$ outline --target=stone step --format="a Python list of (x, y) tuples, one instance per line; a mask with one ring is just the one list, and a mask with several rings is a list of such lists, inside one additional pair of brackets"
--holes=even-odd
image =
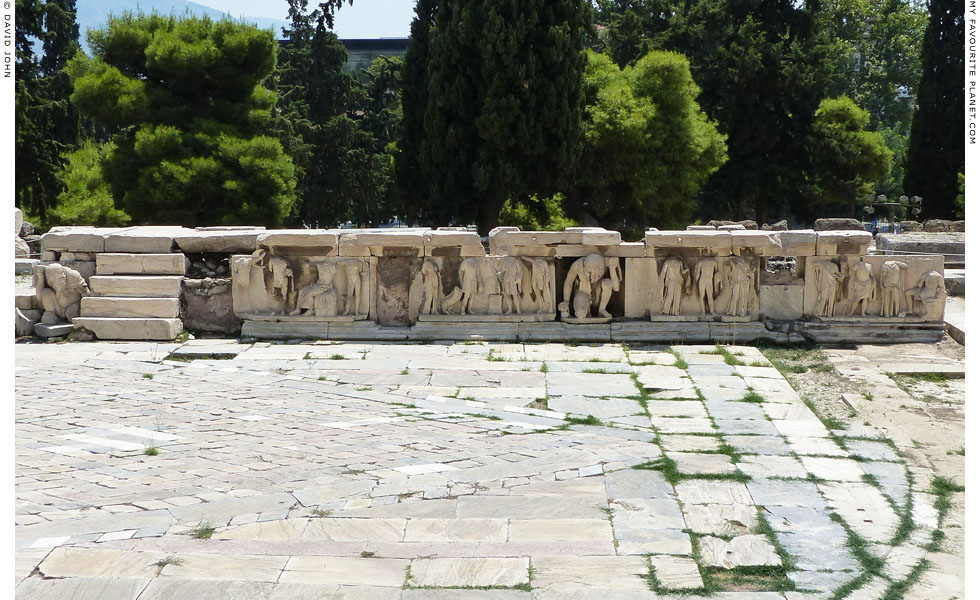
[(95, 296), (114, 297), (164, 298), (179, 298), (181, 290), (181, 276), (108, 276), (103, 275), (92, 277), (89, 282), (90, 288)]
[(83, 328), (92, 332), (99, 340), (154, 340), (167, 341), (175, 339), (183, 331), (182, 322), (177, 318), (118, 318), (96, 317), (78, 317), (73, 320), (76, 329)]
[(81, 303), (81, 316), (86, 317), (148, 318), (177, 318), (179, 314), (179, 298), (146, 298), (93, 296), (82, 298)]
[(98, 253), (96, 257), (96, 275), (184, 275), (190, 263), (183, 254), (145, 254), (123, 253)]

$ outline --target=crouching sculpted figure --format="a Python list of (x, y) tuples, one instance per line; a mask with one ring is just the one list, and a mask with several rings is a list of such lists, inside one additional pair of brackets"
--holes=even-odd
[[(590, 254), (575, 261), (568, 271), (563, 290), (565, 300), (559, 308), (565, 315), (570, 307), (572, 315), (576, 318), (589, 318), (593, 305), (597, 310), (597, 314), (603, 318), (612, 318), (607, 308), (612, 293), (619, 290), (622, 276), (618, 258), (604, 259), (600, 254)], [(611, 277), (604, 278), (608, 269)]]
[(909, 302), (909, 312), (913, 313), (928, 320), (941, 320), (945, 303), (945, 283), (943, 275), (933, 269), (921, 276), (916, 286), (905, 292)]
[(46, 325), (53, 325), (61, 322), (70, 321), (80, 315), (80, 302), (83, 295), (87, 294), (88, 288), (83, 277), (76, 271), (60, 264), (36, 265), (33, 271), (35, 294), (44, 310), (40, 322)]
[(338, 315), (338, 294), (334, 284), (334, 278), (336, 274), (336, 265), (324, 262), (313, 265), (317, 272), (317, 280), (299, 290), (296, 307), (289, 315), (295, 315), (306, 314), (321, 317), (332, 317)]

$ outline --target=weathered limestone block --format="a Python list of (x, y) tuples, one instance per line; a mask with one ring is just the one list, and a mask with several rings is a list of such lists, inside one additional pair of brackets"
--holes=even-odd
[(108, 235), (123, 231), (128, 228), (65, 227), (55, 227), (41, 237), (41, 251), (53, 250), (100, 253), (105, 251), (105, 240)]
[(778, 231), (775, 233), (777, 241), (780, 247), (779, 256), (812, 256), (816, 254), (817, 233), (812, 230), (793, 230), (789, 231)]
[(650, 317), (650, 309), (654, 306), (658, 291), (653, 282), (657, 281), (658, 273), (658, 263), (656, 258), (648, 258), (630, 257), (625, 259), (624, 300), (624, 317), (629, 318), (642, 319)]
[(143, 318), (147, 317), (170, 318), (175, 318), (179, 316), (179, 300), (175, 298), (135, 298), (90, 296), (82, 299), (81, 304), (81, 315), (88, 317), (134, 317)]
[(87, 283), (96, 273), (96, 260), (83, 260), (79, 261), (57, 260), (58, 263), (79, 273)]
[(337, 230), (272, 230), (258, 235), (256, 239), (256, 248), (270, 250), (274, 255), (283, 256), (338, 256), (340, 243)]
[(278, 256), (261, 247), (253, 255), (233, 256), (231, 260), (233, 313), (241, 318), (284, 318), (351, 321), (368, 318), (374, 314), (375, 258), (346, 258), (335, 256)]
[(93, 294), (100, 296), (117, 297), (166, 298), (175, 298), (180, 297), (182, 276), (94, 276), (88, 281)]
[(647, 249), (647, 256), (663, 257), (668, 256), (690, 256), (723, 257), (732, 255), (732, 232), (726, 231), (696, 231), (647, 231), (644, 239)]
[(105, 239), (105, 252), (120, 253), (141, 253), (156, 254), (173, 252), (175, 244), (174, 237), (189, 233), (193, 231), (182, 227), (160, 226), (138, 226), (107, 235)]
[(825, 319), (863, 320), (926, 321), (941, 321), (945, 305), (946, 292), (943, 278), (942, 256), (862, 256), (846, 255), (837, 257), (819, 257), (807, 261), (804, 297), (804, 314)]
[(953, 232), (943, 233), (913, 232), (915, 233), (890, 234), (880, 233), (876, 238), (876, 249), (888, 253), (901, 253), (905, 252), (939, 254), (944, 255), (946, 264), (963, 264), (965, 260), (965, 233), (957, 233)]
[(428, 257), (453, 256), (480, 257), (487, 254), (477, 233), (468, 231), (464, 228), (453, 230), (440, 228), (439, 230), (426, 232), (423, 236), (424, 250), (424, 255)]
[(862, 255), (866, 254), (873, 237), (869, 231), (857, 231), (838, 230), (834, 231), (817, 231), (816, 256), (832, 256), (845, 254)]
[(763, 318), (779, 320), (790, 320), (802, 318), (804, 303), (804, 285), (772, 284), (761, 284), (760, 289), (760, 313)]
[(37, 318), (31, 318), (19, 308), (15, 306), (15, 334), (18, 338), (32, 335), (34, 331), (34, 327), (37, 322)]
[[(363, 248), (368, 248), (369, 252), (366, 256), (407, 256), (420, 257), (424, 255), (424, 234), (430, 230), (426, 228), (402, 228), (398, 229), (379, 229), (345, 230), (340, 234), (340, 246), (342, 255), (351, 256), (365, 256)], [(345, 253), (346, 249), (357, 248), (355, 252)]]
[(846, 230), (865, 231), (864, 227), (861, 222), (853, 218), (820, 218), (815, 220), (814, 225), (814, 230), (819, 231), (833, 231)]
[(222, 253), (233, 254), (250, 253), (255, 250), (258, 236), (266, 232), (264, 227), (219, 228), (199, 227), (189, 233), (177, 235), (175, 240), (179, 249), (186, 253)]
[(207, 279), (183, 279), (182, 284), (183, 292), (180, 296), (180, 317), (186, 328), (195, 331), (201, 331), (234, 334), (241, 330), (242, 321), (234, 314), (232, 289), (234, 284), (230, 278), (218, 279), (205, 278)]
[(708, 320), (745, 321), (758, 319), (760, 306), (759, 293), (761, 259), (742, 257), (680, 256), (657, 257), (657, 276), (649, 284), (653, 291), (653, 303), (648, 307), (652, 320)]
[[(621, 243), (621, 233), (597, 227), (571, 227), (561, 231), (521, 231), (515, 227), (498, 227), (489, 233), (490, 254), (501, 255), (556, 256), (547, 249), (562, 246), (589, 246), (596, 247), (615, 246)], [(534, 254), (526, 247), (535, 247), (539, 249)], [(565, 256), (585, 256), (581, 253), (572, 254), (565, 254)]]
[(109, 340), (151, 340), (168, 341), (177, 337), (183, 330), (182, 322), (176, 318), (171, 319), (157, 318), (114, 318), (92, 317), (79, 317), (74, 320), (75, 329), (84, 329), (93, 333), (98, 339)]
[(14, 251), (15, 257), (22, 258), (29, 257), (30, 253), (30, 249), (26, 242), (19, 237), (15, 235), (15, 247)]
[(189, 261), (180, 253), (168, 254), (102, 253), (96, 256), (96, 274), (101, 275), (184, 275), (189, 265)]
[(26, 310), (42, 309), (42, 305), (34, 289), (15, 289), (15, 307), (19, 309)]
[(55, 325), (60, 323), (69, 322), (80, 314), (80, 304), (82, 297), (88, 293), (88, 288), (84, 280), (78, 272), (59, 264), (37, 265), (33, 274), (34, 278), (33, 286), (40, 306), (44, 311), (39, 323), (46, 325)]
[(458, 257), (447, 256), (425, 258), (409, 288), (409, 316), (412, 321), (464, 322), (513, 322), (554, 320), (556, 307), (555, 261), (539, 257)]
[(15, 236), (19, 236), (24, 222), (23, 212), (19, 208), (15, 207), (14, 210), (14, 218)]
[(752, 230), (746, 230), (744, 231), (732, 231), (732, 246), (733, 254), (737, 256), (782, 256), (782, 248), (778, 236), (774, 233), (764, 231)]

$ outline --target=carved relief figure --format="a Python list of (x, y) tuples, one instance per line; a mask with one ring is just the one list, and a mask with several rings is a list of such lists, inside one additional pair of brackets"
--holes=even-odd
[(310, 314), (320, 317), (330, 317), (338, 315), (338, 295), (333, 282), (336, 272), (336, 267), (333, 263), (322, 262), (311, 266), (317, 271), (317, 280), (299, 290), (296, 307), (289, 315)]
[(746, 258), (738, 257), (729, 261), (727, 277), (728, 284), (732, 292), (731, 298), (727, 312), (728, 316), (746, 316), (748, 312), (748, 302), (754, 290), (755, 278), (751, 264)]
[(536, 307), (538, 313), (548, 312), (552, 306), (551, 289), (549, 273), (549, 265), (547, 261), (541, 258), (525, 258), (531, 270), (531, 276), (530, 280), (531, 288)]
[(679, 315), (684, 290), (688, 287), (688, 279), (690, 271), (681, 259), (673, 257), (666, 260), (663, 264), (659, 278), (661, 289), (662, 306), (660, 313), (668, 315)]
[[(597, 254), (592, 254), (578, 259), (571, 265), (566, 278), (563, 291), (565, 300), (562, 304), (568, 303), (575, 318), (588, 318), (593, 304), (593, 295), (607, 268), (607, 264), (603, 257)], [(601, 316), (609, 316), (605, 309), (608, 302), (608, 296), (603, 303), (601, 296), (597, 303)], [(564, 312), (568, 307), (564, 307)]]
[(815, 261), (813, 267), (816, 280), (816, 304), (814, 311), (814, 316), (834, 316), (836, 304), (839, 293), (839, 286), (843, 276), (838, 265), (827, 260)]
[(273, 256), (267, 249), (261, 248), (253, 253), (252, 263), (268, 270), (271, 274), (271, 284), (269, 289), (272, 294), (281, 297), (281, 313), (286, 314), (293, 305), (295, 298), (294, 274), (288, 262), (284, 258)]
[(422, 303), (420, 313), (426, 315), (431, 315), (440, 314), (441, 310), (440, 302), (442, 296), (439, 269), (435, 262), (430, 259), (424, 261), (421, 271), (422, 283)]
[(35, 294), (44, 310), (40, 322), (47, 325), (52, 325), (62, 321), (70, 321), (80, 315), (80, 303), (82, 296), (88, 292), (88, 287), (83, 277), (76, 270), (68, 268), (60, 264), (36, 265), (33, 270), (33, 275)]
[(502, 307), (505, 314), (511, 313), (520, 314), (521, 310), (523, 267), (521, 260), (516, 257), (503, 257), (500, 262), (500, 271), (503, 295)]
[(618, 257), (608, 257), (606, 260), (606, 268), (610, 276), (601, 280), (600, 285), (600, 294), (597, 307), (599, 316), (608, 318), (613, 316), (606, 309), (613, 292), (619, 292), (623, 275)]
[(481, 294), (483, 286), (480, 276), (480, 260), (475, 258), (467, 258), (461, 261), (458, 274), (461, 287), (461, 304), (460, 315), (472, 314), (471, 305), (473, 298)]
[(901, 311), (901, 300), (905, 289), (904, 282), (905, 272), (909, 268), (906, 263), (899, 261), (887, 261), (882, 264), (880, 271), (880, 282), (882, 290), (882, 302), (881, 317), (905, 316)]
[(916, 286), (905, 292), (909, 302), (909, 312), (929, 320), (939, 320), (942, 316), (945, 300), (945, 283), (943, 275), (933, 269), (921, 276)]
[(703, 258), (695, 265), (693, 275), (694, 279), (697, 283), (697, 290), (700, 314), (705, 316), (705, 304), (707, 304), (708, 314), (715, 314), (715, 298), (720, 291), (721, 281), (720, 273), (718, 273), (718, 263), (716, 259), (712, 258)]
[(850, 278), (848, 296), (851, 299), (850, 314), (856, 316), (859, 304), (861, 308), (861, 317), (866, 316), (867, 308), (869, 302), (874, 302), (877, 297), (877, 286), (874, 277), (871, 264), (862, 261), (855, 266)]
[(349, 259), (340, 262), (345, 272), (346, 278), (346, 284), (345, 315), (353, 315), (358, 314), (361, 297), (361, 273), (364, 267), (364, 263), (356, 259)]

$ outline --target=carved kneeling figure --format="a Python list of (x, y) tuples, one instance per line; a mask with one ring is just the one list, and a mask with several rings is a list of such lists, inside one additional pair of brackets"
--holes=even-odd
[(69, 321), (80, 315), (80, 303), (82, 296), (88, 292), (88, 288), (83, 277), (76, 271), (59, 264), (37, 265), (33, 270), (35, 293), (44, 310), (40, 323), (47, 325), (53, 325), (60, 322)]
[(329, 263), (320, 263), (314, 267), (317, 271), (318, 277), (316, 281), (299, 290), (296, 307), (290, 314), (294, 315), (306, 314), (321, 317), (330, 317), (338, 315), (338, 296), (334, 286), (333, 280), (336, 273), (336, 267)]

